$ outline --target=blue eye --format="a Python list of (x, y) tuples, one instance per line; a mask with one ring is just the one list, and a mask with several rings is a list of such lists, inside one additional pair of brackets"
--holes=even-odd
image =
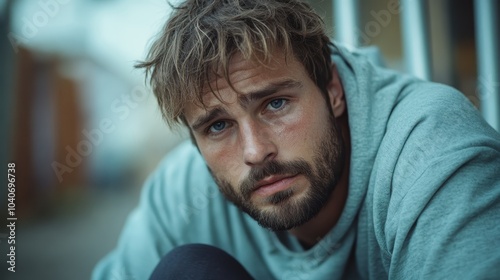
[(226, 126), (226, 122), (222, 121), (217, 121), (209, 127), (209, 132), (212, 133), (218, 133), (222, 131)]
[(285, 101), (285, 99), (276, 99), (272, 100), (269, 104), (269, 107), (270, 105), (272, 109), (279, 109), (284, 105)]

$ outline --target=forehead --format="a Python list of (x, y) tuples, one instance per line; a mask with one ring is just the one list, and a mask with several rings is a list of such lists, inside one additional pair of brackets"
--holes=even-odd
[(220, 74), (211, 78), (209, 82), (205, 84), (202, 95), (203, 99), (203, 104), (197, 103), (186, 104), (183, 114), (188, 122), (194, 117), (222, 104), (232, 104), (241, 96), (253, 92), (258, 91), (272, 84), (281, 83), (287, 81), (300, 81), (308, 77), (305, 69), (301, 63), (296, 59), (294, 55), (286, 55), (275, 51), (267, 62), (259, 61), (257, 58), (249, 59), (244, 58), (240, 53), (235, 54), (231, 59), (228, 66), (228, 77), (234, 89), (230, 85), (224, 76)]

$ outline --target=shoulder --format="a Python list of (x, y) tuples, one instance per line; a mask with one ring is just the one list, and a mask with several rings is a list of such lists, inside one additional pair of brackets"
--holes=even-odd
[[(417, 82), (405, 88), (400, 99), (390, 115), (383, 140), (379, 150), (379, 156), (382, 160), (381, 165), (390, 166), (385, 170), (391, 173), (391, 192), (399, 192), (399, 197), (403, 197), (418, 180), (427, 179), (434, 179), (438, 188), (439, 181), (446, 178), (444, 170), (452, 173), (456, 169), (465, 164), (472, 164), (471, 158), (482, 156), (498, 155), (500, 151), (500, 134), (487, 124), (477, 110), (462, 93), (450, 87), (436, 83), (424, 82)], [(425, 171), (426, 178), (421, 178)]]
[[(488, 148), (499, 151), (500, 147), (500, 135), (484, 121), (478, 110), (472, 105), (462, 93), (450, 87), (436, 83), (424, 82), (417, 82), (405, 88), (398, 103), (394, 108), (388, 121), (387, 128), (384, 138), (386, 143), (380, 147), (395, 150), (394, 158), (398, 160), (395, 171), (402, 172), (401, 168), (408, 169), (408, 163), (414, 167), (425, 168), (434, 159), (458, 152), (466, 155), (465, 151), (475, 148)], [(407, 180), (409, 174), (405, 174)]]
[(161, 162), (145, 184), (141, 199), (141, 205), (144, 207), (152, 207), (155, 212), (158, 212), (165, 216), (164, 218), (169, 221), (187, 225), (195, 225), (192, 220), (203, 213), (207, 216), (210, 212), (210, 207), (225, 207), (229, 204), (222, 197), (219, 192), (217, 187), (210, 174), (203, 158), (195, 146), (189, 141), (185, 141), (169, 153)]
[[(494, 173), (500, 169), (500, 135), (486, 123), (479, 113), (461, 92), (441, 84), (419, 81), (405, 87), (388, 120), (385, 132), (379, 148), (372, 173), (372, 191), (377, 219), (385, 224), (384, 230), (395, 230), (403, 223), (412, 224), (425, 209), (429, 209), (430, 201), (438, 201), (436, 194), (445, 193), (459, 197), (471, 192), (473, 188), (486, 190), (500, 183), (500, 177)], [(480, 173), (490, 177), (489, 181), (474, 181)]]
[[(448, 271), (452, 268), (456, 268), (456, 275), (487, 275), (499, 257), (499, 253), (485, 244), (498, 244), (497, 237), (499, 228), (493, 228), (491, 223), (500, 213), (500, 177), (497, 172), (500, 168), (500, 135), (485, 122), (478, 112), (461, 93), (449, 87), (433, 83), (422, 82), (409, 85), (391, 114), (379, 152), (377, 166), (373, 171), (375, 185), (373, 191), (375, 228), (377, 236), (385, 251), (391, 255), (391, 269), (394, 275), (408, 275), (412, 263), (422, 263), (422, 275), (438, 275), (439, 271)], [(476, 256), (478, 260), (482, 257), (490, 258), (491, 262), (471, 261), (468, 256)], [(455, 244), (468, 244), (459, 248)], [(470, 270), (464, 270), (468, 265)]]
[[(154, 173), (163, 177), (168, 180), (173, 179), (190, 179), (184, 177), (193, 171), (202, 172), (207, 171), (206, 166), (203, 159), (201, 155), (195, 146), (189, 141), (184, 141), (166, 155), (164, 159), (160, 163)], [(170, 177), (175, 174), (174, 178)], [(208, 172), (204, 175), (209, 175)]]
[[(210, 175), (202, 157), (194, 145), (187, 141), (185, 141), (169, 153), (160, 163), (154, 172), (150, 176), (147, 181), (143, 193), (143, 198), (151, 199), (160, 201), (164, 200), (181, 202), (187, 198), (194, 191), (206, 191), (215, 185)], [(148, 192), (153, 197), (147, 197)]]
[(451, 87), (437, 83), (422, 81), (416, 81), (403, 88), (394, 110), (391, 120), (398, 121), (406, 120), (409, 124), (413, 121), (441, 121), (449, 122), (453, 120), (460, 119), (464, 120), (469, 119), (474, 122), (480, 121), (481, 118), (479, 113), (461, 92)]

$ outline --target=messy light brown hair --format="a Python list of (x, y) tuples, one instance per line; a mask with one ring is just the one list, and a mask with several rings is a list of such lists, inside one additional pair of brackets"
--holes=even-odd
[(158, 37), (153, 43), (146, 60), (136, 65), (139, 69), (144, 67), (164, 118), (170, 126), (183, 119), (184, 106), (192, 101), (203, 105), (203, 90), (213, 76), (223, 76), (230, 86), (228, 67), (231, 57), (236, 53), (241, 53), (245, 59), (256, 59), (264, 64), (270, 60), (273, 51), (282, 50), (285, 55), (291, 53), (305, 68), (308, 74), (327, 98), (326, 86), (331, 81), (331, 43), (326, 35), (323, 21), (307, 3), (294, 0), (188, 0), (176, 7)]

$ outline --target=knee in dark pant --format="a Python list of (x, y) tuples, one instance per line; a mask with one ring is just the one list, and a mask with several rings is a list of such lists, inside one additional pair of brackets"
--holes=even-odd
[(216, 247), (203, 244), (189, 244), (177, 247), (164, 256), (153, 272), (151, 279), (155, 280), (160, 279), (253, 279), (242, 265), (230, 255), (224, 251)]

